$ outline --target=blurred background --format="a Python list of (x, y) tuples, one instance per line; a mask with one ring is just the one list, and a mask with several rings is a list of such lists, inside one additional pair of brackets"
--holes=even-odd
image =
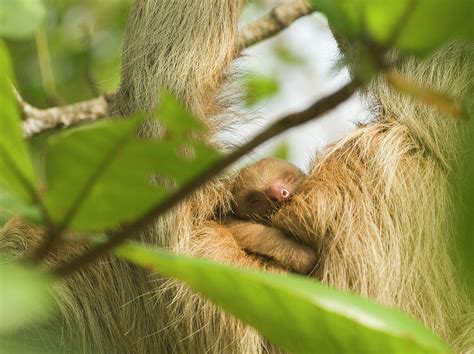
[[(42, 107), (76, 102), (94, 97), (101, 93), (114, 90), (119, 82), (122, 37), (131, 0), (46, 0), (47, 15), (43, 25), (32, 38), (13, 40), (7, 42), (13, 58), (19, 90), (26, 100), (35, 106)], [(245, 110), (255, 117), (254, 123), (247, 125), (241, 134), (234, 133), (226, 138), (240, 143), (274, 119), (291, 112), (304, 109), (317, 99), (335, 90), (348, 80), (347, 72), (334, 69), (339, 55), (336, 44), (323, 17), (312, 15), (299, 20), (279, 35), (245, 50), (243, 57), (234, 64), (242, 85)], [(317, 150), (354, 128), (357, 122), (369, 119), (359, 100), (355, 97), (319, 120), (294, 129), (264, 144), (250, 158), (256, 158), (273, 155), (288, 159), (305, 170)], [(274, 0), (249, 1), (243, 14), (242, 27), (266, 13), (278, 2)]]

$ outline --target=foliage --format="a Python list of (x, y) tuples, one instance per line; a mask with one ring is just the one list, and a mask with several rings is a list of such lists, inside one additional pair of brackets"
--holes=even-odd
[[(42, 0), (46, 12), (40, 26), (21, 37), (0, 35), (6, 38), (15, 66), (15, 73), (19, 84), (18, 89), (29, 103), (39, 107), (55, 105), (59, 103), (74, 102), (87, 99), (95, 95), (96, 91), (105, 92), (114, 90), (119, 82), (120, 51), (125, 23), (131, 0), (109, 1), (81, 0)], [(38, 0), (1, 0), (0, 11), (5, 10), (4, 4), (8, 3), (9, 15), (12, 19), (18, 16), (28, 20), (28, 25), (34, 23), (34, 17), (24, 14), (22, 3), (27, 5), (26, 9), (31, 12)], [(12, 28), (17, 34), (24, 30), (22, 21), (11, 21)]]
[[(164, 94), (162, 98), (162, 104), (157, 116), (164, 125), (166, 138), (162, 140), (148, 140), (137, 137), (137, 130), (144, 121), (143, 116), (125, 120), (105, 121), (70, 130), (49, 139), (45, 165), (46, 205), (51, 215), (54, 224), (68, 226), (79, 231), (98, 231), (133, 221), (160, 202), (174, 190), (207, 168), (217, 156), (216, 151), (191, 137), (204, 129), (197, 120), (188, 115), (184, 115), (178, 103), (171, 96)], [(154, 177), (167, 181), (167, 187), (153, 183)], [(124, 188), (134, 192), (123, 194)], [(183, 119), (176, 120), (177, 116)]]
[(313, 6), (327, 15), (329, 22), (343, 33), (355, 39), (369, 38), (381, 45), (391, 44), (390, 42), (395, 40), (394, 45), (401, 50), (421, 54), (425, 54), (450, 40), (458, 38), (471, 39), (474, 34), (473, 29), (474, 3), (469, 0), (404, 0), (387, 2), (382, 0), (361, 0), (357, 1), (347, 0), (340, 1), (328, 0), (311, 0)]
[(2, 103), (2, 118), (0, 122), (0, 188), (8, 190), (18, 195), (22, 201), (32, 202), (33, 198), (30, 187), (37, 184), (30, 157), (28, 153), (26, 143), (23, 138), (20, 124), (20, 117), (11, 87), (12, 83), (9, 78), (12, 78), (12, 69), (10, 59), (4, 43), (0, 40), (0, 66), (4, 74), (0, 78), (0, 100)]
[(316, 348), (323, 353), (365, 353), (369, 352), (398, 353), (444, 353), (450, 351), (446, 345), (423, 326), (409, 317), (396, 311), (383, 308), (359, 297), (334, 290), (302, 277), (277, 275), (237, 268), (215, 263), (200, 259), (174, 255), (160, 250), (155, 250), (130, 243), (119, 248), (116, 253), (121, 257), (147, 268), (186, 282), (193, 290), (204, 295), (227, 311), (253, 326), (272, 342), (292, 353), (312, 353)]
[[(56, 132), (45, 138), (45, 152), (39, 164), (34, 164), (28, 144), (22, 136), (21, 120), (11, 88), (14, 76), (9, 53), (4, 42), (0, 42), (0, 101), (2, 105), (0, 120), (0, 212), (20, 215), (37, 223), (44, 223), (52, 233), (60, 234), (65, 231), (109, 231), (134, 222), (185, 186), (219, 160), (219, 153), (200, 139), (207, 133), (201, 122), (188, 113), (170, 94), (162, 92), (159, 110), (154, 114), (92, 123), (62, 132)], [(356, 296), (342, 293), (300, 278), (239, 269), (171, 254), (145, 246), (129, 244), (115, 251), (119, 256), (132, 262), (181, 280), (237, 317), (253, 326), (276, 345), (293, 352), (311, 352), (316, 345), (324, 352), (447, 352), (445, 344), (417, 322), (400, 313), (383, 308)], [(0, 6), (0, 36), (8, 38), (20, 84), (30, 102), (44, 104), (59, 97), (47, 97), (62, 92), (67, 101), (90, 97), (91, 84), (102, 91), (116, 86), (118, 49), (128, 3), (98, 4), (93, 1), (73, 1), (70, 8), (59, 2), (49, 1), (48, 17), (41, 1), (5, 1)], [(466, 14), (472, 16), (472, 2), (467, 0), (399, 1), (362, 0), (358, 1), (312, 0), (314, 6), (327, 15), (330, 23), (360, 45), (363, 50), (376, 43), (381, 47), (390, 43), (400, 50), (423, 55), (452, 38), (472, 36), (472, 20), (458, 21)], [(0, 333), (11, 333), (51, 314), (51, 296), (53, 280), (38, 270), (9, 263), (1, 265), (0, 318), (9, 318), (0, 324)], [(274, 78), (256, 75), (246, 78), (246, 104), (251, 105), (278, 92), (279, 84)], [(75, 31), (82, 23), (98, 32), (109, 24), (97, 18), (113, 17), (106, 9), (113, 9), (115, 21), (100, 39), (91, 40), (70, 36), (72, 23), (76, 22)], [(46, 52), (38, 52), (41, 57), (37, 66), (31, 38), (41, 38), (40, 31), (62, 43), (51, 52), (57, 61), (53, 66)], [(403, 81), (396, 81), (403, 91), (435, 101), (435, 105), (452, 109), (451, 102)], [(160, 138), (144, 139), (136, 135), (139, 125), (151, 122), (160, 126), (163, 132)], [(275, 51), (282, 61), (296, 66), (300, 60), (281, 47)], [(47, 93), (37, 82), (45, 81), (47, 71), (58, 80)], [(380, 69), (368, 62), (375, 59), (368, 57), (360, 71), (370, 76)], [(464, 245), (472, 244), (472, 224), (465, 222)], [(77, 65), (90, 55), (96, 59), (94, 67)], [(281, 157), (287, 156), (287, 148), (283, 145), (274, 153)], [(18, 38), (27, 38), (26, 42), (18, 42)]]
[(275, 147), (273, 151), (271, 151), (270, 156), (284, 160), (289, 160), (289, 148), (288, 143), (284, 142), (281, 143)]
[(273, 49), (275, 56), (281, 61), (286, 64), (291, 65), (304, 65), (305, 63), (305, 59), (292, 51), (288, 48), (281, 42), (277, 42)]
[(251, 75), (244, 80), (244, 85), (246, 92), (245, 102), (247, 106), (251, 106), (264, 99), (270, 97), (274, 95), (278, 92), (279, 88), (279, 83), (274, 77), (270, 76), (255, 75)]

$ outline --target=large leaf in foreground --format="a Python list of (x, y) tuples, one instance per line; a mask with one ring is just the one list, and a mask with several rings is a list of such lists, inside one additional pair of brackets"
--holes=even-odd
[(167, 96), (162, 98), (163, 105), (167, 110), (158, 112), (165, 130), (163, 139), (148, 140), (137, 137), (137, 128), (144, 120), (140, 118), (99, 122), (62, 133), (50, 139), (46, 159), (47, 205), (55, 223), (82, 231), (98, 231), (133, 221), (159, 203), (174, 190), (205, 169), (217, 156), (217, 151), (199, 142), (196, 138), (202, 124), (183, 110), (175, 100)]
[(284, 276), (227, 266), (200, 259), (175, 255), (164, 251), (152, 249), (130, 243), (116, 250), (117, 255), (125, 259), (168, 276), (184, 281), (193, 289), (240, 319), (254, 327), (263, 335), (279, 347), (295, 353), (445, 353), (450, 351), (446, 344), (419, 323), (408, 316), (397, 311), (388, 309), (356, 296), (340, 292), (304, 278), (293, 276)]
[(8, 52), (5, 43), (0, 40), (0, 103), (1, 107), (0, 114), (0, 188), (12, 192), (25, 201), (31, 201), (31, 194), (28, 187), (34, 188), (36, 182), (30, 157), (22, 134), (20, 122), (20, 117), (12, 89), (13, 70)]

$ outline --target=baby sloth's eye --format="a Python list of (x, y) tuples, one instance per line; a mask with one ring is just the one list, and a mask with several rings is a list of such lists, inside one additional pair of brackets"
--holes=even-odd
[(260, 203), (261, 201), (261, 197), (259, 193), (257, 192), (251, 192), (247, 194), (246, 198), (245, 198), (247, 203), (250, 205), (256, 205)]
[(298, 181), (301, 177), (302, 176), (294, 171), (287, 171), (282, 175), (281, 179), (284, 181), (288, 183), (292, 183)]

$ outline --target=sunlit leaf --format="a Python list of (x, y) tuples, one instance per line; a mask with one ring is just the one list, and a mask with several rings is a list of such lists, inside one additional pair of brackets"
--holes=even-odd
[[(369, 30), (380, 43), (386, 42), (397, 28), (401, 18), (408, 7), (408, 19), (400, 28), (396, 46), (401, 49), (417, 53), (429, 51), (453, 39), (459, 38), (472, 39), (474, 24), (474, 3), (470, 0), (406, 0), (389, 2), (380, 0), (368, 0), (366, 7), (368, 11), (367, 21)], [(409, 10), (413, 6), (413, 12)]]
[[(1, 263), (0, 268), (0, 335), (12, 333), (34, 322), (44, 320), (51, 312), (53, 308), (52, 296), (50, 291), (51, 279), (38, 271), (12, 263)], [(6, 262), (3, 258), (0, 262)]]
[(416, 53), (425, 53), (447, 42), (457, 38), (472, 39), (474, 35), (474, 2), (470, 0), (403, 0), (395, 1), (373, 0), (312, 0), (311, 2), (316, 9), (326, 14), (331, 25), (341, 33), (353, 38), (360, 38), (368, 36), (380, 44), (386, 44), (392, 37), (396, 37), (395, 45), (399, 49)]
[(274, 77), (269, 76), (251, 75), (245, 79), (244, 83), (246, 94), (245, 101), (246, 105), (251, 106), (264, 99), (272, 96), (276, 94), (279, 90), (279, 84), (278, 80)]
[(2, 74), (0, 76), (0, 101), (1, 105), (0, 116), (0, 189), (13, 192), (26, 201), (31, 201), (31, 195), (29, 188), (34, 187), (36, 182), (30, 157), (22, 134), (20, 117), (12, 89), (12, 82), (13, 72), (9, 55), (5, 43), (0, 40), (0, 70)]
[(0, 5), (0, 37), (4, 37), (12, 39), (21, 39), (32, 35), (36, 29), (40, 26), (44, 19), (46, 14), (46, 10), (42, 0), (1, 0)]
[(228, 312), (254, 327), (264, 336), (278, 346), (292, 353), (401, 353), (445, 353), (450, 351), (446, 344), (419, 323), (408, 316), (397, 311), (384, 308), (354, 295), (340, 292), (317, 283), (300, 277), (279, 275), (237, 268), (200, 259), (175, 255), (167, 252), (129, 243), (115, 251), (118, 256), (152, 270), (183, 281), (197, 292), (205, 296)]

